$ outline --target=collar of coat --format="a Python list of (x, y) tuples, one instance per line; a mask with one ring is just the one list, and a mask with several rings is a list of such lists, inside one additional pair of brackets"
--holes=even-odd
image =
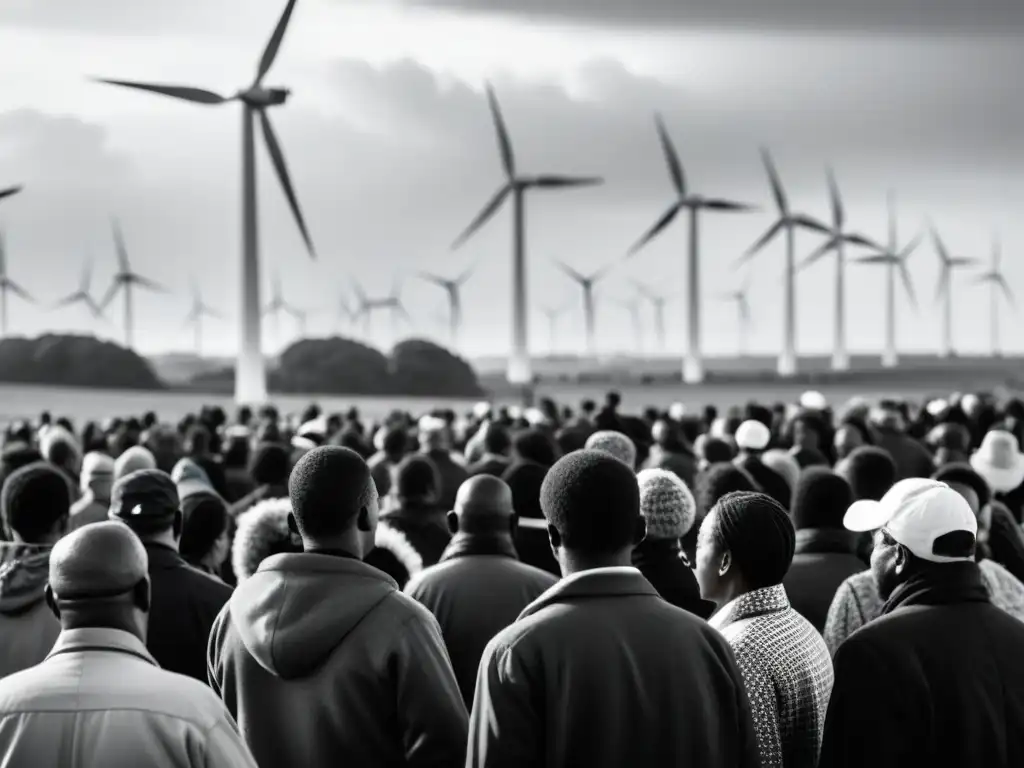
[(452, 538), (441, 557), (439, 562), (444, 562), (462, 557), (483, 555), (494, 556), (503, 556), (518, 559), (518, 554), (510, 537), (506, 535), (480, 535), (459, 533)]
[(79, 629), (64, 630), (60, 633), (46, 660), (60, 654), (92, 651), (120, 653), (136, 657), (155, 666), (159, 666), (140, 639), (127, 631), (109, 628), (77, 628)]
[(770, 587), (754, 590), (746, 593), (726, 604), (718, 613), (709, 620), (710, 625), (720, 630), (731, 624), (741, 621), (787, 610), (791, 607), (783, 584), (779, 584)]
[(927, 573), (913, 576), (894, 590), (882, 608), (881, 614), (886, 615), (899, 608), (917, 605), (937, 606), (976, 602), (991, 602), (978, 564), (971, 562), (945, 564), (928, 569)]
[(631, 566), (622, 566), (591, 569), (575, 573), (561, 580), (524, 609), (518, 619), (523, 619), (551, 605), (558, 603), (570, 602), (593, 597), (611, 597), (648, 596), (660, 599), (659, 593), (642, 575), (639, 570)]

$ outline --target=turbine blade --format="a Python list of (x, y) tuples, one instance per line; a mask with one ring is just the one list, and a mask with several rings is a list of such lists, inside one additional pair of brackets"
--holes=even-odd
[(454, 281), (456, 286), (460, 286), (467, 282), (474, 273), (477, 267), (476, 262), (460, 274)]
[(848, 233), (843, 235), (843, 240), (845, 243), (861, 247), (869, 248), (880, 251), (883, 250), (882, 246), (871, 239), (865, 236), (853, 233)]
[(684, 171), (676, 150), (661, 116), (657, 115), (655, 119), (659, 139), (668, 168), (672, 184), (679, 197), (686, 197), (686, 180)]
[(1015, 297), (1008, 283), (1002, 275), (998, 275), (996, 279), (997, 284), (1012, 307), (1016, 308), (1016, 302)]
[(165, 294), (169, 292), (164, 286), (140, 275), (131, 275), (130, 282), (142, 288), (155, 292)]
[(87, 297), (82, 296), (80, 293), (76, 292), (65, 297), (54, 303), (51, 309), (55, 310), (85, 301)]
[(798, 214), (791, 217), (792, 223), (796, 226), (822, 234), (832, 234), (832, 231), (825, 225), (812, 217), (802, 214)]
[(95, 82), (154, 93), (189, 102), (206, 105), (219, 105), (231, 100), (214, 92), (194, 87), (147, 83), (101, 78), (94, 78)]
[(87, 259), (83, 267), (80, 282), (80, 292), (87, 295), (91, 285), (92, 278), (93, 264), (91, 259)]
[(487, 99), (497, 137), (503, 170), (504, 170), (509, 181), (515, 179), (515, 158), (509, 134), (496, 94), (492, 86), (488, 84), (486, 90)]
[(747, 261), (766, 246), (773, 238), (783, 230), (785, 223), (785, 219), (779, 219), (751, 246), (738, 262), (739, 265)]
[(553, 263), (565, 273), (565, 274), (578, 283), (583, 284), (587, 282), (586, 278), (583, 275), (566, 264), (558, 260), (553, 260)]
[(297, 0), (289, 0), (276, 26), (259, 62), (255, 84), (259, 85), (268, 72), (275, 60), (289, 23)]
[(915, 311), (918, 309), (918, 301), (909, 270), (904, 262), (899, 263), (899, 272), (905, 290)]
[(894, 251), (898, 246), (898, 227), (895, 192), (890, 190), (887, 194), (888, 227), (889, 247)]
[(949, 263), (951, 259), (945, 245), (934, 226), (930, 224), (930, 232), (933, 242), (934, 247), (940, 260), (944, 265)]
[(886, 254), (878, 254), (874, 255), (854, 258), (853, 260), (855, 263), (866, 264), (888, 264), (895, 260), (892, 257)]
[(773, 197), (777, 207), (780, 213), (785, 214), (789, 212), (788, 200), (772, 156), (767, 148), (762, 148), (761, 152), (762, 158), (769, 180)]
[(121, 287), (121, 283), (115, 280), (115, 282), (110, 287), (100, 302), (98, 306), (99, 311), (102, 313), (116, 296)]
[(797, 267), (797, 272), (802, 271), (822, 258), (837, 247), (838, 243), (838, 238), (832, 238), (817, 248), (802, 261)]
[(634, 256), (638, 252), (670, 225), (677, 216), (682, 207), (680, 204), (675, 204), (665, 212), (645, 234), (629, 250), (627, 254), (627, 258)]
[(841, 230), (845, 221), (845, 212), (841, 196), (833, 168), (829, 167), (826, 171), (827, 180), (829, 189), (830, 203), (832, 209), (834, 222), (837, 230)]
[(905, 262), (916, 250), (921, 244), (924, 238), (924, 232), (918, 232), (908, 245), (898, 254), (899, 260)]
[(262, 110), (259, 113), (264, 136), (273, 165), (279, 180), (310, 256), (315, 259), (316, 254), (291, 181), (283, 153), (266, 111)]
[(18, 284), (13, 282), (8, 282), (7, 286), (12, 292), (23, 300), (30, 303), (35, 304), (37, 303), (36, 299), (34, 298)]
[(757, 210), (757, 207), (749, 204), (721, 199), (711, 199), (703, 201), (701, 207), (715, 211), (738, 212), (751, 212)]
[(24, 188), (21, 186), (16, 186), (0, 190), (0, 200), (17, 194)]
[(974, 266), (980, 263), (978, 259), (972, 257), (957, 257), (950, 259), (949, 264), (952, 267), (963, 267)]
[(458, 248), (463, 244), (494, 215), (512, 191), (512, 186), (509, 183), (500, 189), (471, 223), (455, 241), (452, 246), (453, 250)]
[(118, 221), (116, 218), (112, 220), (112, 228), (115, 245), (116, 256), (119, 264), (119, 273), (124, 274), (130, 272), (130, 267), (122, 230)]
[(417, 273), (417, 276), (425, 281), (446, 289), (446, 282), (443, 278), (423, 271)]
[(529, 180), (527, 184), (531, 187), (543, 189), (569, 188), (580, 187), (595, 186), (603, 184), (604, 180), (599, 177), (574, 177), (555, 175), (542, 175)]

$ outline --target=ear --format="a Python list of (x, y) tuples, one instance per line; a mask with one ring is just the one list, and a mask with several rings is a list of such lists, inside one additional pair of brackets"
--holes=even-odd
[(291, 533), (297, 536), (301, 535), (295, 519), (293, 514), (290, 511), (287, 516), (288, 528)]
[(646, 517), (641, 513), (636, 520), (633, 539), (633, 545), (636, 546), (640, 545), (645, 540), (647, 533), (647, 528)]
[(176, 509), (172, 527), (174, 537), (176, 540), (180, 538), (183, 526), (183, 514), (180, 509)]
[(557, 550), (561, 548), (562, 544), (562, 538), (560, 532), (552, 525), (548, 525), (547, 529), (549, 537), (549, 541), (553, 552), (557, 553)]
[(446, 515), (447, 525), (449, 532), (453, 535), (457, 534), (459, 530), (459, 522), (458, 515), (453, 511), (449, 511)]
[(357, 516), (357, 529), (361, 532), (371, 532), (375, 529), (372, 524), (370, 513), (368, 507), (364, 506), (361, 507)]
[(720, 563), (719, 570), (719, 576), (725, 576), (731, 568), (732, 561), (731, 552), (727, 551), (723, 553)]
[(60, 620), (61, 615), (60, 610), (57, 604), (56, 599), (51, 587), (47, 585), (44, 592), (46, 603), (55, 617)]
[(902, 575), (906, 568), (909, 562), (908, 551), (903, 545), (897, 545), (896, 550), (894, 571), (896, 575)]
[(136, 607), (143, 612), (148, 614), (151, 606), (151, 586), (148, 576), (138, 582), (133, 588), (133, 602)]

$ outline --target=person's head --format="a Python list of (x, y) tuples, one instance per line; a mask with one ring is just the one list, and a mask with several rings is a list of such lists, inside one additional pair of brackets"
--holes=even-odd
[(655, 421), (651, 429), (651, 437), (654, 443), (666, 450), (678, 450), (682, 446), (683, 440), (682, 431), (677, 422), (666, 419), (660, 419)]
[(871, 446), (863, 446), (853, 451), (836, 465), (835, 472), (848, 482), (853, 492), (855, 500), (880, 500), (892, 487), (897, 477), (897, 469), (894, 461), (889, 453), (883, 449)]
[(987, 548), (992, 519), (992, 492), (986, 480), (967, 463), (946, 465), (933, 474), (932, 479), (945, 484), (964, 497), (978, 521), (977, 539), (979, 555), (986, 556), (990, 554)]
[(845, 513), (854, 501), (853, 492), (848, 482), (842, 477), (825, 467), (809, 467), (802, 472), (794, 494), (792, 506), (792, 518), (796, 529), (831, 529), (844, 530), (843, 520)]
[(594, 400), (590, 399), (584, 399), (580, 405), (580, 410), (587, 418), (592, 417), (596, 410), (596, 404)]
[(556, 446), (550, 437), (542, 431), (535, 429), (527, 429), (517, 433), (513, 440), (513, 454), (518, 460), (535, 462), (545, 467), (551, 467), (558, 458)]
[(388, 458), (393, 461), (399, 461), (405, 454), (407, 449), (408, 439), (407, 431), (402, 425), (397, 425), (386, 428), (383, 434), (381, 449)]
[(824, 449), (825, 431), (825, 426), (820, 415), (815, 411), (803, 411), (794, 418), (791, 425), (793, 446), (805, 450), (820, 451)]
[(753, 455), (760, 455), (768, 448), (771, 440), (771, 431), (761, 420), (749, 419), (740, 424), (735, 434), (735, 441), (741, 452)]
[(419, 422), (419, 435), (421, 449), (427, 453), (438, 451), (449, 451), (451, 447), (451, 438), (448, 424), (443, 419), (433, 416), (426, 416)]
[(764, 464), (785, 479), (791, 493), (795, 491), (801, 475), (801, 466), (789, 452), (779, 449), (772, 449), (764, 452), (761, 458)]
[(195, 492), (181, 498), (182, 528), (179, 543), (179, 551), (183, 559), (195, 566), (205, 568), (212, 572), (218, 571), (227, 558), (230, 549), (229, 532), (229, 516), (227, 506), (221, 497), (212, 492)]
[(6, 535), (14, 540), (32, 544), (53, 544), (66, 532), (72, 499), (71, 485), (65, 475), (48, 463), (38, 462), (18, 469), (7, 477), (0, 492), (0, 513)]
[(167, 473), (157, 469), (144, 469), (132, 473), (116, 481), (112, 489), (109, 518), (127, 525), (143, 542), (160, 544), (177, 548), (182, 528), (182, 514), (180, 508), (180, 498), (175, 483)]
[(282, 486), (288, 483), (290, 468), (289, 450), (284, 446), (275, 442), (258, 443), (253, 453), (249, 468), (249, 475), (257, 486), (273, 485)]
[(871, 559), (871, 567), (881, 598), (886, 601), (898, 587), (914, 577), (929, 578), (950, 564), (970, 562), (975, 559), (977, 520), (967, 500), (946, 484), (932, 480), (910, 479), (899, 482), (879, 501), (859, 501), (851, 506), (845, 518), (846, 528), (856, 531), (875, 531), (875, 544)]
[(115, 522), (100, 522), (87, 525), (70, 533), (55, 544), (49, 558), (49, 577), (46, 593), (47, 603), (65, 630), (92, 628), (118, 629), (130, 632), (145, 643), (150, 605), (150, 583), (148, 577), (148, 556), (140, 539), (125, 526)]
[(435, 464), (427, 455), (416, 454), (405, 457), (393, 470), (393, 483), (392, 492), (401, 504), (416, 504), (431, 507), (439, 501), (441, 486), (441, 477)]
[(608, 430), (596, 432), (589, 436), (585, 444), (585, 449), (590, 450), (602, 451), (616, 458), (632, 470), (636, 468), (637, 452), (636, 445), (628, 436), (620, 432)]
[(155, 458), (156, 468), (169, 472), (183, 455), (182, 441), (177, 431), (169, 424), (155, 424), (148, 428), (143, 439), (143, 444)]
[(644, 519), (640, 512), (639, 488), (633, 470), (617, 459), (602, 451), (582, 450), (567, 455), (554, 464), (545, 477), (540, 490), (540, 503), (547, 522), (552, 550), (564, 574), (605, 565), (629, 565), (632, 548), (643, 540), (646, 532)]
[(749, 475), (731, 463), (719, 463), (710, 466), (698, 476), (695, 489), (695, 497), (699, 515), (706, 516), (718, 501), (726, 495), (735, 492), (753, 492), (758, 489)]
[(469, 535), (505, 535), (510, 536), (515, 533), (516, 517), (513, 506), (512, 492), (509, 486), (499, 478), (487, 475), (480, 475), (469, 478), (461, 485), (457, 493), (454, 510), (448, 513), (449, 530), (453, 533), (463, 533)]
[(993, 430), (986, 433), (979, 448), (969, 459), (971, 465), (986, 481), (993, 491), (1000, 493), (1007, 493), (1015, 490), (1024, 484), (1024, 455), (1021, 454), (1017, 438), (1012, 433), (1002, 430)]
[(201, 457), (209, 454), (211, 437), (209, 430), (203, 425), (198, 424), (191, 427), (185, 435), (184, 448), (186, 455), (196, 457)]
[(646, 534), (648, 540), (680, 540), (691, 530), (696, 518), (696, 503), (691, 492), (684, 482), (674, 473), (660, 469), (644, 469), (637, 474), (637, 480), (640, 496), (640, 509), (646, 521)]
[(502, 425), (494, 423), (488, 423), (484, 428), (483, 441), (484, 449), (486, 453), (497, 456), (507, 456), (511, 452), (512, 446), (512, 442), (511, 437), (507, 429)]
[(714, 464), (731, 462), (735, 456), (735, 452), (733, 444), (727, 440), (710, 435), (706, 433), (699, 436), (694, 444), (694, 448), (699, 458), (699, 466), (702, 472)]
[(51, 426), (46, 428), (40, 440), (40, 451), (44, 459), (53, 465), (61, 468), (73, 476), (78, 475), (82, 458), (78, 442), (72, 433), (60, 426)]
[(145, 447), (133, 445), (120, 454), (115, 461), (114, 478), (115, 483), (136, 471), (145, 470), (157, 470), (157, 465), (154, 455)]
[(80, 477), (80, 487), (83, 493), (90, 493), (93, 499), (99, 502), (108, 502), (111, 494), (115, 464), (111, 457), (103, 453), (93, 451), (86, 454), (83, 459)]
[(776, 500), (762, 493), (734, 492), (721, 498), (704, 520), (699, 531), (695, 571), (703, 599), (722, 605), (743, 594), (781, 584), (791, 564), (795, 549), (795, 531), (788, 513)]
[(864, 421), (858, 418), (847, 416), (840, 425), (834, 436), (834, 445), (837, 456), (841, 459), (847, 457), (855, 450), (863, 446), (873, 444), (869, 429)]

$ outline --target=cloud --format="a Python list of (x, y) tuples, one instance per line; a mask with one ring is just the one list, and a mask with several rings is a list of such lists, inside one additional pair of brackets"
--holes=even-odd
[(648, 0), (405, 0), (411, 4), (487, 13), (522, 15), (530, 18), (632, 26), (724, 27), (738, 29), (877, 31), (908, 32), (991, 32), (1019, 34), (1024, 31), (1024, 6), (1012, 0), (976, 0), (968, 3), (957, 0), (859, 0), (853, 3), (836, 0)]

